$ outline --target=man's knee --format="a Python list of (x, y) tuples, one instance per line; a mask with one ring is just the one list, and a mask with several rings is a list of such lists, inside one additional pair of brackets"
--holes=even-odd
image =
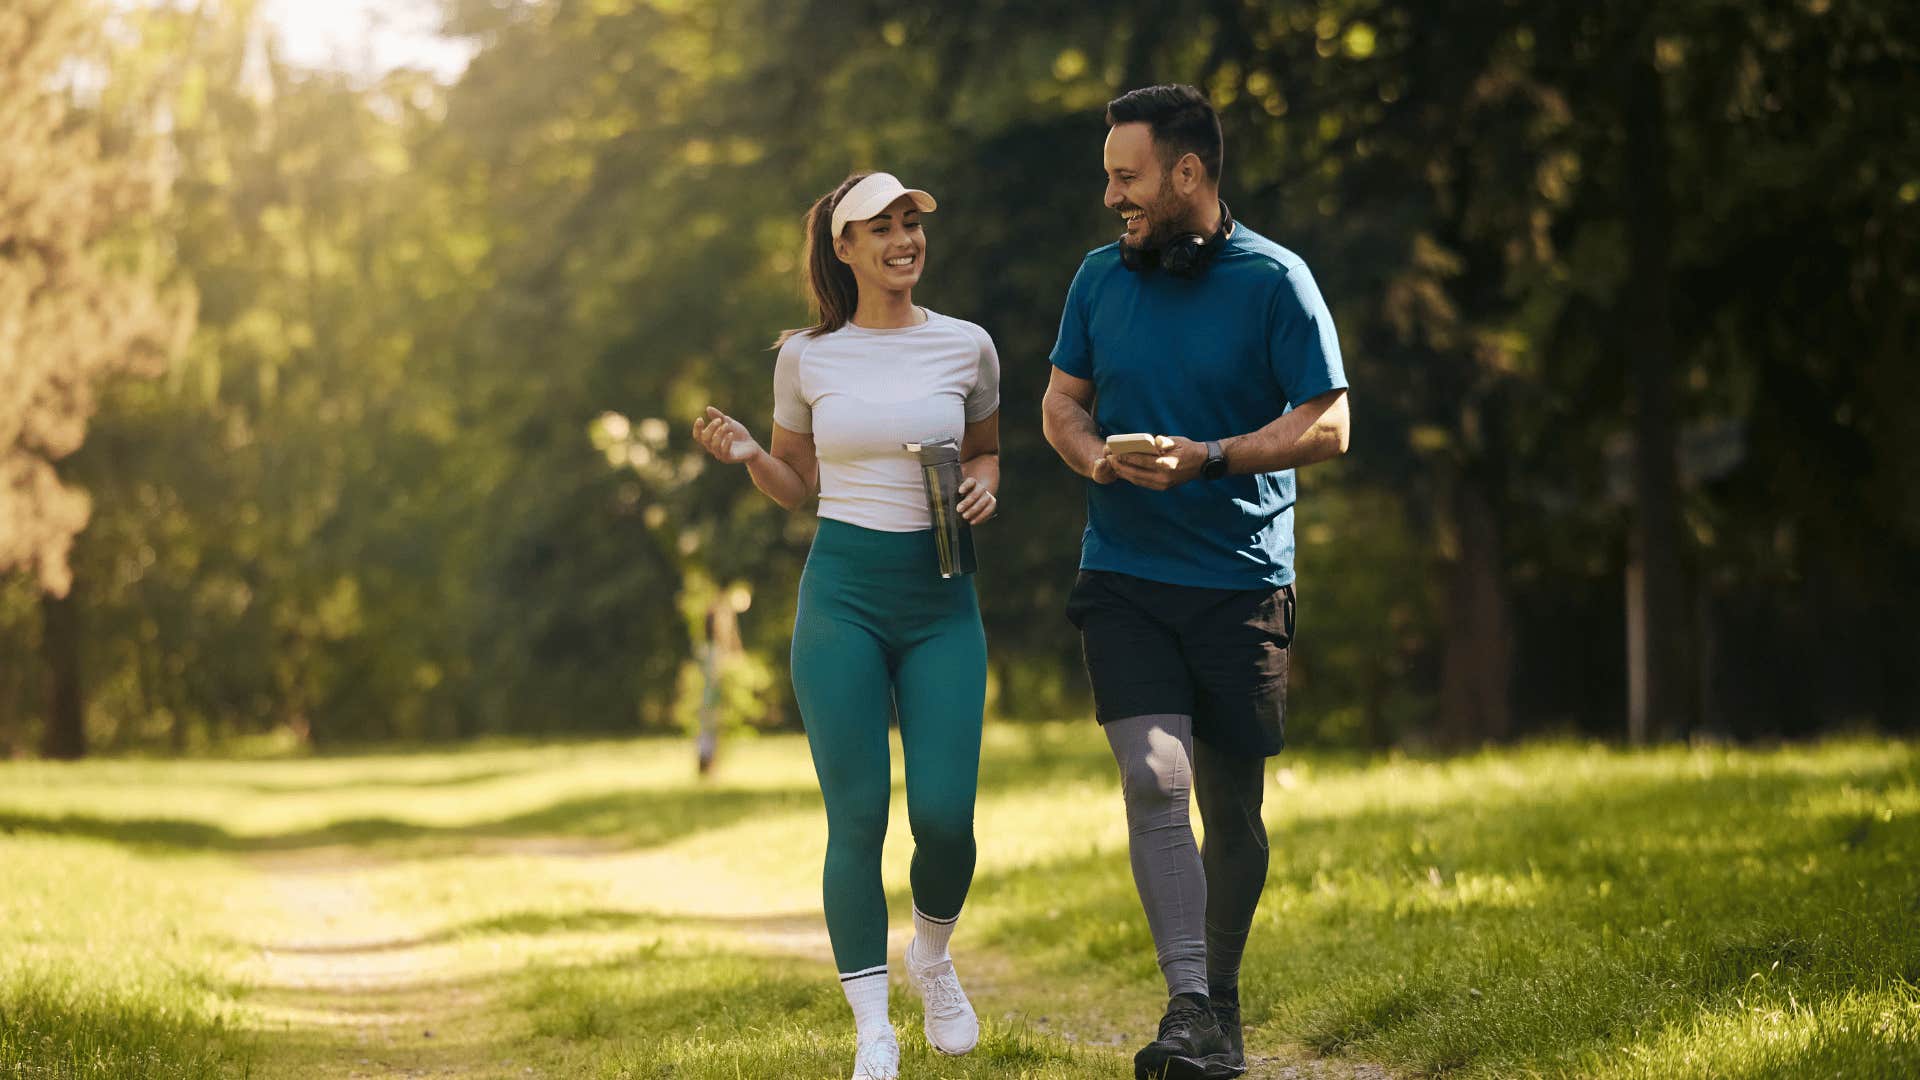
[(1110, 733), (1121, 737), (1113, 744), (1121, 776), (1123, 794), (1130, 807), (1177, 803), (1183, 811), (1192, 787), (1193, 771), (1186, 742), (1181, 736), (1181, 726), (1189, 722), (1183, 717), (1144, 717), (1114, 722), (1129, 726)]
[(1202, 763), (1194, 789), (1194, 801), (1200, 802), (1200, 819), (1206, 826), (1208, 845), (1224, 851), (1265, 851), (1267, 847), (1267, 826), (1260, 816), (1265, 766), (1258, 762), (1251, 769), (1237, 762), (1235, 769), (1219, 769), (1219, 762), (1201, 751)]

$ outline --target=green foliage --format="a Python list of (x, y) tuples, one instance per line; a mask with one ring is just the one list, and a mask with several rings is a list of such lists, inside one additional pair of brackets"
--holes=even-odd
[(405, 72), (363, 91), (335, 79), (270, 66), (265, 90), (240, 76), (255, 48), (246, 7), (206, 14), (161, 10), (142, 17), (143, 36), (117, 70), (138, 71), (148, 49), (182, 57), (189, 75), (178, 79), (173, 143), (183, 171), (168, 227), (179, 274), (199, 286), (203, 317), (190, 351), (162, 382), (121, 388), (74, 469), (102, 498), (103, 510), (76, 557), (89, 590), (95, 735), (103, 743), (187, 745), (280, 725), (325, 738), (452, 733), (445, 706), (470, 663), (451, 631), (469, 602), (480, 502), (504, 452), (468, 428), (452, 337), (474, 296), (468, 283), (481, 242), (464, 228), (459, 196), (424, 170), (432, 149), (420, 137), (441, 105), (441, 89)]
[[(1294, 733), (1302, 740), (1356, 745), (1481, 740), (1549, 728), (1615, 733), (1624, 698), (1622, 585), (1636, 515), (1655, 501), (1620, 464), (1650, 387), (1674, 399), (1662, 439), (1711, 423), (1742, 435), (1733, 469), (1687, 482), (1672, 498), (1675, 622), (1700, 651), (1685, 710), (1699, 727), (1743, 736), (1913, 721), (1920, 625), (1900, 599), (1920, 588), (1920, 447), (1913, 432), (1920, 184), (1912, 109), (1920, 26), (1912, 4), (1599, 4), (1559, 12), (1502, 4), (1188, 2), (1091, 6), (928, 3), (452, 3), (447, 27), (480, 47), (455, 86), (400, 71), (366, 84), (273, 61), (248, 4), (141, 11), (115, 40), (102, 113), (126, 118), (158, 96), (177, 173), (170, 207), (129, 223), (170, 239), (159, 265), (200, 296), (200, 329), (163, 381), (113, 387), (86, 446), (63, 470), (97, 508), (76, 550), (94, 742), (185, 749), (275, 729), (315, 741), (670, 728), (695, 708), (703, 589), (750, 595), (729, 711), (737, 723), (791, 723), (785, 670), (794, 588), (813, 527), (701, 458), (686, 428), (712, 402), (767, 432), (773, 335), (807, 320), (797, 278), (803, 208), (852, 169), (886, 167), (941, 194), (920, 302), (985, 325), (1001, 347), (1005, 516), (980, 534), (995, 712), (1033, 718), (1085, 707), (1076, 641), (1060, 615), (1082, 521), (1081, 488), (1040, 438), (1037, 410), (1065, 286), (1082, 252), (1111, 238), (1097, 173), (1104, 101), (1147, 81), (1190, 80), (1211, 94), (1227, 132), (1225, 192), (1239, 218), (1306, 257), (1337, 315), (1353, 389), (1354, 452), (1304, 474)], [(0, 667), (0, 742), (30, 744), (46, 687), (27, 663)], [(24, 658), (42, 638), (27, 584), (0, 584), (0, 649)], [(1630, 361), (1653, 348), (1673, 358), (1652, 386)], [(1661, 266), (1665, 316), (1645, 307)]]

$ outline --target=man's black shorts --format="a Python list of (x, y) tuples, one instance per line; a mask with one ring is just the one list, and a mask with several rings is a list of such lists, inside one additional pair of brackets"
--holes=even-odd
[(1106, 571), (1081, 571), (1069, 597), (1066, 615), (1081, 632), (1085, 661), (1094, 692), (1097, 719), (1102, 723), (1135, 716), (1173, 714), (1193, 716), (1195, 736), (1224, 751), (1271, 756), (1282, 749), (1290, 645), (1294, 630), (1294, 587), (1230, 590), (1171, 585)]

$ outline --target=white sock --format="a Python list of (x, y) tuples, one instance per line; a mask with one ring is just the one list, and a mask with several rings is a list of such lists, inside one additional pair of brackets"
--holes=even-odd
[(913, 911), (914, 939), (914, 960), (922, 964), (934, 963), (949, 958), (948, 942), (957, 924), (958, 916), (943, 921), (930, 918), (915, 907)]
[(891, 1029), (888, 1014), (888, 981), (887, 966), (881, 965), (860, 972), (844, 973), (840, 976), (843, 990), (854, 1015), (858, 1040), (864, 1041)]

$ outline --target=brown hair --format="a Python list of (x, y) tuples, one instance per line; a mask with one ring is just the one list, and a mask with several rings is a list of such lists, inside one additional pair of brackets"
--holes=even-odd
[(1185, 154), (1190, 152), (1196, 155), (1209, 179), (1217, 184), (1220, 180), (1223, 161), (1223, 135), (1217, 114), (1205, 96), (1194, 87), (1182, 84), (1170, 84), (1134, 89), (1109, 102), (1105, 119), (1110, 127), (1133, 122), (1146, 122), (1163, 169), (1168, 170)]
[(816, 320), (814, 326), (783, 331), (774, 344), (777, 348), (798, 333), (816, 337), (839, 330), (849, 322), (857, 307), (858, 287), (853, 272), (835, 253), (831, 221), (836, 204), (853, 186), (870, 174), (865, 172), (852, 173), (834, 189), (816, 200), (806, 215), (806, 242), (805, 279), (810, 296), (810, 308)]

